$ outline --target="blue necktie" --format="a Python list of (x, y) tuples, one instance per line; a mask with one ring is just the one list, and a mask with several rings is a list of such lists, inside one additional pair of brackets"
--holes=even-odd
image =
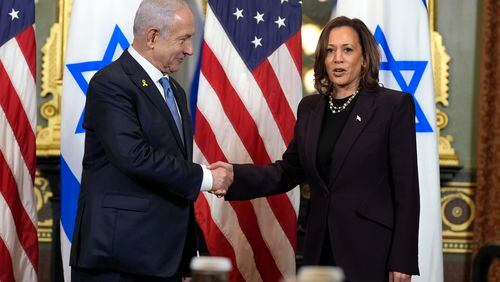
[(166, 103), (171, 113), (177, 128), (183, 144), (184, 144), (184, 139), (182, 126), (182, 122), (181, 118), (177, 109), (175, 98), (169, 82), (168, 78), (164, 77), (159, 80), (159, 81), (162, 86), (164, 90)]

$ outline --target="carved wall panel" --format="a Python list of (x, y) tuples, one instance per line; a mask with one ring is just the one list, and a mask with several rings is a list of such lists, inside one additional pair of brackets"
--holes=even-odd
[(448, 182), (442, 184), (441, 191), (442, 218), (443, 222), (443, 252), (448, 253), (472, 253), (473, 222), (476, 208), (474, 199), (476, 184), (468, 182)]
[(37, 126), (37, 134), (36, 138), (37, 146), (37, 156), (59, 156), (60, 154), (61, 97), (62, 91), (62, 82), (63, 76), (66, 40), (69, 26), (69, 21), (72, 3), (72, 0), (58, 0), (58, 13), (57, 20), (51, 28), (49, 36), (46, 43), (42, 48), (41, 85), (41, 97), (51, 96), (50, 100), (42, 105), (40, 109), (40, 115), (47, 120), (48, 127)]
[[(436, 29), (435, 22), (436, 17), (435, 0), (429, 0), (429, 14), (431, 37), (431, 50), (433, 70), (434, 80), (434, 88), (436, 104), (440, 104), (444, 107), (449, 107), (449, 95), (448, 91), (449, 77), (449, 63), (451, 58), (446, 51), (441, 34), (438, 33)], [(442, 136), (441, 132), (448, 124), (448, 116), (445, 111), (437, 109), (436, 118), (437, 116), (437, 123), (440, 166), (459, 166), (458, 156), (452, 146), (453, 138), (451, 135)]]
[(39, 242), (51, 242), (52, 234), (53, 221), (52, 214), (52, 209), (51, 205), (50, 200), (53, 194), (50, 188), (49, 182), (48, 178), (43, 177), (37, 169), (34, 186), (37, 204), (38, 224), (38, 234)]

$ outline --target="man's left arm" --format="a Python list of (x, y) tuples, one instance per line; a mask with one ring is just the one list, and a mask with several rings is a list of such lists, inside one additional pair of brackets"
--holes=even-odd
[(168, 148), (162, 147), (153, 147), (145, 137), (134, 106), (133, 95), (137, 95), (116, 82), (109, 82), (96, 75), (90, 84), (87, 99), (87, 111), (86, 118), (91, 126), (90, 130), (94, 130), (103, 146), (108, 160), (121, 171), (137, 181), (148, 183), (151, 189), (163, 189), (187, 199), (195, 200), (199, 193), (203, 175), (201, 166), (184, 159), (176, 157), (170, 154)]

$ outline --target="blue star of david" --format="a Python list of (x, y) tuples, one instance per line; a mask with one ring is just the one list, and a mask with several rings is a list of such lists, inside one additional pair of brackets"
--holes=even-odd
[[(124, 50), (129, 47), (130, 44), (121, 29), (116, 25), (112, 34), (109, 42), (106, 48), (105, 53), (101, 61), (91, 61), (69, 64), (66, 65), (69, 71), (75, 80), (82, 91), (85, 96), (89, 85), (87, 81), (83, 75), (84, 72), (93, 71), (97, 71), (111, 63), (116, 50), (120, 46)], [(80, 117), (79, 121), (75, 130), (75, 134), (86, 133), (82, 126), (85, 110), (84, 108)]]
[[(391, 71), (402, 91), (410, 94), (414, 97), (416, 118), (417, 118), (416, 127), (416, 132), (433, 132), (433, 130), (429, 123), (416, 98), (415, 93), (419, 85), (427, 65), (429, 61), (396, 61), (391, 52), (384, 34), (380, 26), (377, 26), (374, 36), (376, 40), (380, 45), (386, 56), (388, 62), (381, 62), (380, 69), (386, 71)], [(413, 75), (408, 85), (401, 72), (402, 70), (409, 71), (413, 71)]]

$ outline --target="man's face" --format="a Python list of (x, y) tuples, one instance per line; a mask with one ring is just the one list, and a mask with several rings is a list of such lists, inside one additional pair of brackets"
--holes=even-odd
[(183, 7), (176, 12), (171, 29), (166, 36), (161, 36), (160, 32), (156, 33), (153, 44), (152, 57), (152, 64), (160, 70), (163, 74), (167, 74), (169, 75), (179, 70), (185, 57), (193, 54), (193, 49), (192, 38), (195, 31), (193, 14), (188, 7)]

